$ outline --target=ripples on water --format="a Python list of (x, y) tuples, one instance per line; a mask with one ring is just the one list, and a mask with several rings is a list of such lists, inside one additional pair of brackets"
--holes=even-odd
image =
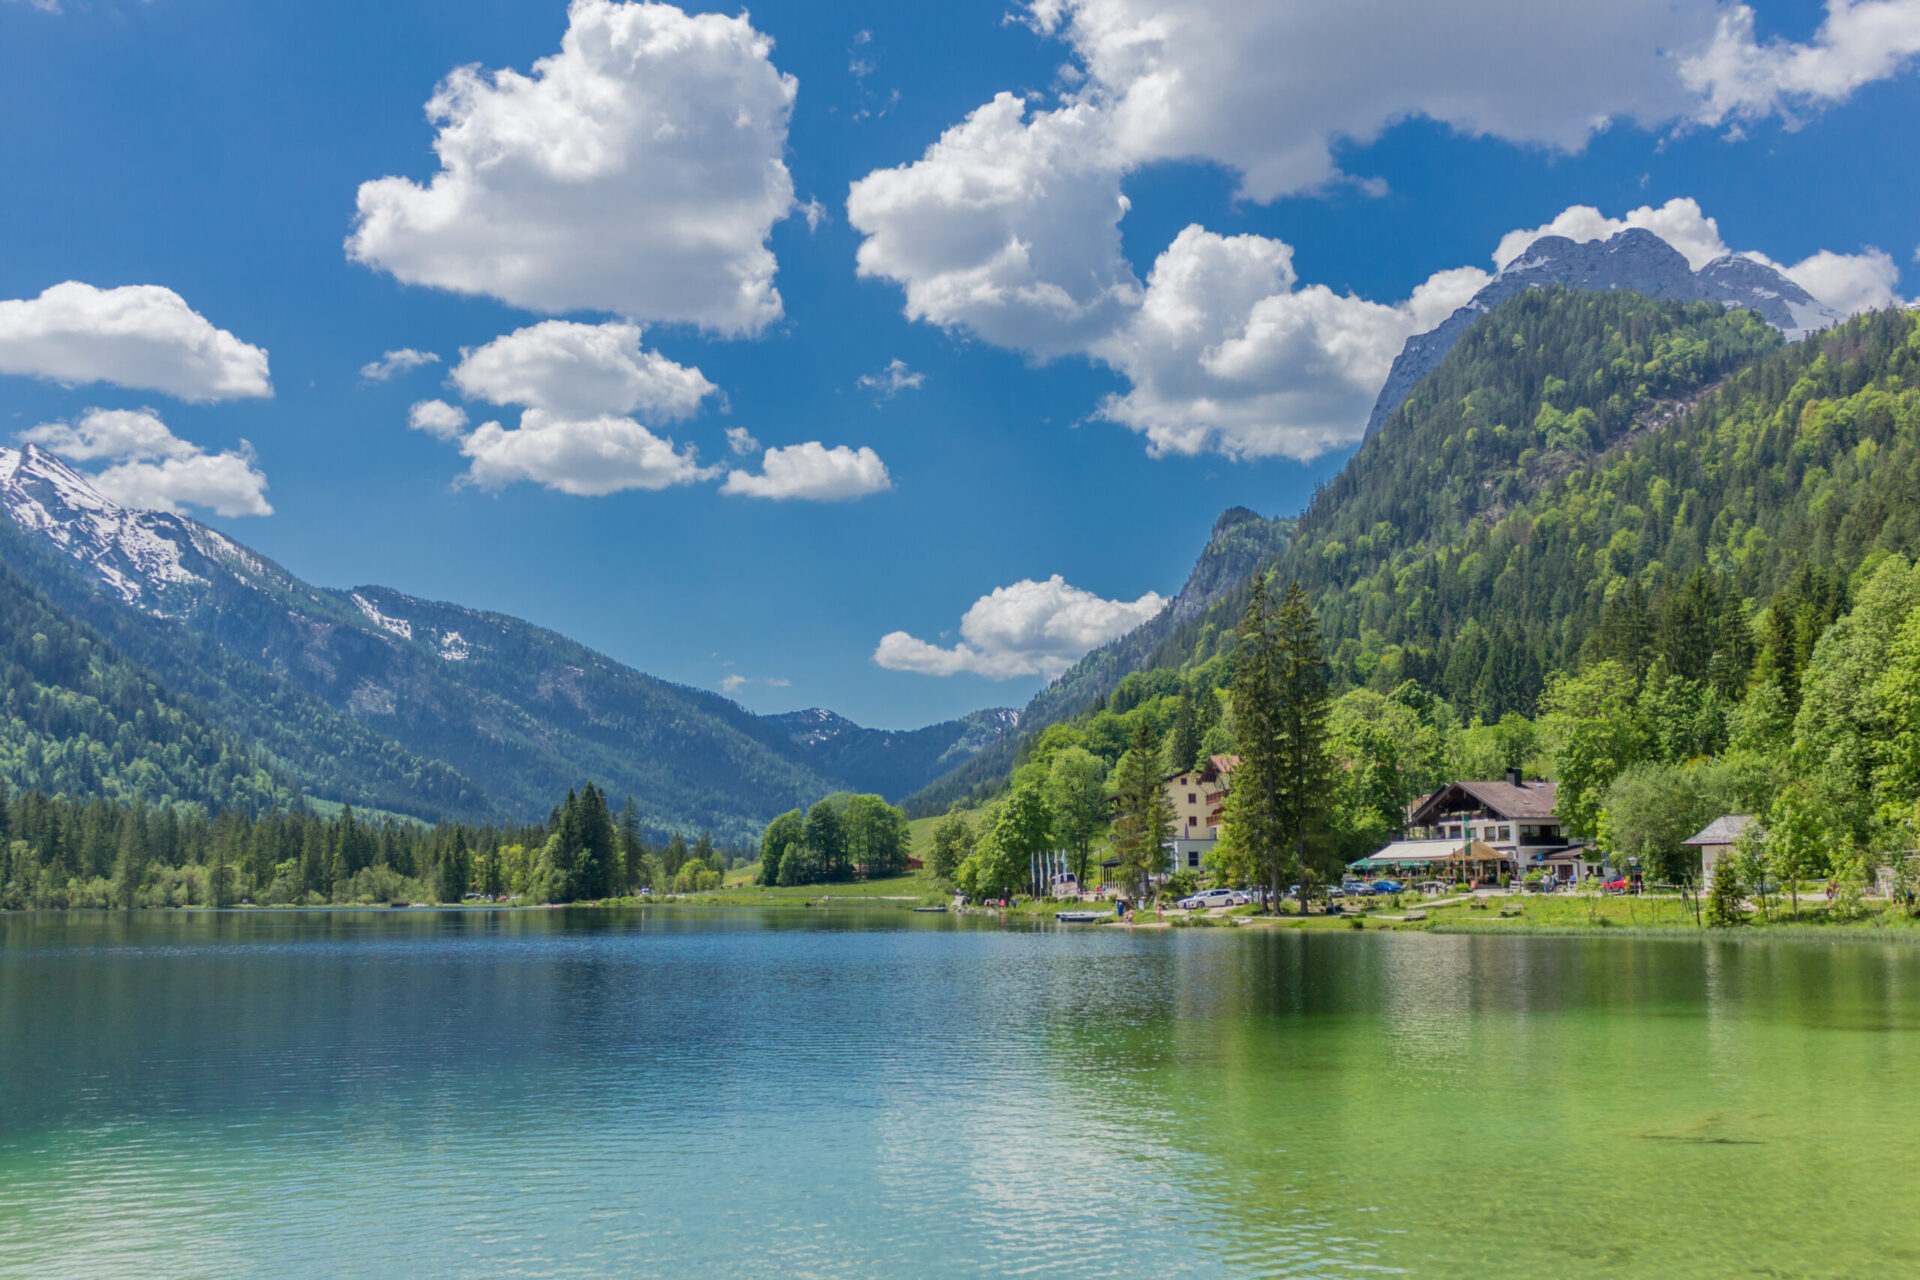
[(0, 1272), (11, 1276), (1210, 1275), (1710, 1274), (1920, 1270), (1899, 1220), (1869, 1209), (1915, 1193), (1916, 955), (1906, 950), (1029, 927), (903, 914), (342, 913), (0, 917)]

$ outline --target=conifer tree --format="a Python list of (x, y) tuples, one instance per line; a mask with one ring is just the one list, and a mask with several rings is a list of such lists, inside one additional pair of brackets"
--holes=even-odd
[(690, 858), (687, 843), (683, 835), (676, 831), (671, 836), (662, 853), (662, 871), (664, 877), (669, 883)]
[(1179, 705), (1173, 723), (1168, 732), (1163, 767), (1166, 774), (1177, 774), (1193, 768), (1201, 748), (1201, 730), (1194, 689), (1189, 681), (1182, 685)]
[(1245, 875), (1266, 885), (1277, 902), (1284, 888), (1289, 843), (1281, 757), (1278, 745), (1280, 716), (1277, 682), (1279, 659), (1273, 605), (1268, 579), (1262, 574), (1254, 583), (1238, 633), (1232, 668), (1232, 693), (1240, 762), (1231, 778), (1224, 816), (1224, 842), (1242, 864)]
[(618, 820), (619, 849), (621, 862), (620, 886), (624, 892), (630, 892), (640, 885), (646, 854), (644, 841), (640, 829), (639, 811), (633, 796), (628, 794), (621, 809)]
[(1291, 583), (1275, 617), (1276, 657), (1275, 679), (1277, 711), (1274, 744), (1280, 756), (1280, 790), (1284, 800), (1284, 821), (1293, 843), (1295, 865), (1306, 867), (1308, 838), (1324, 826), (1334, 795), (1334, 764), (1329, 750), (1327, 724), (1330, 702), (1326, 661), (1319, 623), (1298, 582)]
[(1126, 754), (1122, 756), (1118, 769), (1113, 844), (1123, 882), (1144, 897), (1152, 876), (1166, 869), (1166, 847), (1173, 821), (1173, 811), (1165, 791), (1161, 769), (1161, 745), (1146, 715), (1137, 716)]
[(1736, 926), (1745, 922), (1744, 889), (1739, 872), (1739, 858), (1729, 849), (1718, 859), (1711, 875), (1708, 888), (1707, 921), (1709, 927), (1720, 928)]

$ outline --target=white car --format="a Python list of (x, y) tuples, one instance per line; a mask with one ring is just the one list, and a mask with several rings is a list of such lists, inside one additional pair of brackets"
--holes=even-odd
[(1178, 900), (1176, 904), (1180, 908), (1190, 910), (1241, 905), (1244, 901), (1243, 895), (1233, 890), (1224, 888), (1212, 888), (1200, 891), (1186, 898)]

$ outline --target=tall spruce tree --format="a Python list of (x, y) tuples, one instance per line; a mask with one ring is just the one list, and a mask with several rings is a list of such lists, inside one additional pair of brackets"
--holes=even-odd
[(1324, 826), (1334, 793), (1334, 766), (1328, 746), (1329, 679), (1318, 621), (1297, 581), (1276, 606), (1266, 577), (1256, 580), (1238, 634), (1232, 685), (1241, 764), (1232, 776), (1226, 815), (1228, 845), (1278, 900), (1291, 876), (1308, 866), (1308, 840)]
[(662, 870), (664, 878), (670, 882), (689, 859), (688, 847), (684, 836), (676, 831), (671, 836), (662, 853)]
[(1166, 868), (1165, 850), (1173, 822), (1173, 809), (1166, 795), (1161, 767), (1161, 744), (1146, 714), (1137, 716), (1128, 747), (1118, 766), (1113, 846), (1123, 881), (1144, 898), (1152, 876)]
[(1203, 731), (1200, 725), (1195, 691), (1188, 681), (1182, 685), (1179, 705), (1172, 725), (1168, 731), (1165, 750), (1164, 769), (1169, 775), (1192, 769), (1200, 752)]
[(576, 865), (575, 898), (600, 899), (616, 895), (615, 878), (618, 857), (616, 832), (602, 792), (590, 781), (581, 791), (576, 811), (576, 821), (580, 850)]
[(630, 893), (643, 882), (646, 863), (646, 850), (640, 828), (638, 807), (633, 796), (628, 794), (620, 811), (617, 824), (621, 865), (620, 885), (624, 892)]
[(1224, 839), (1250, 877), (1266, 885), (1277, 903), (1286, 885), (1290, 843), (1279, 741), (1280, 712), (1277, 673), (1280, 666), (1274, 604), (1268, 579), (1263, 573), (1253, 583), (1245, 613), (1238, 628), (1231, 673), (1231, 690), (1240, 761), (1231, 779), (1224, 817)]
[(1285, 799), (1285, 820), (1293, 841), (1296, 865), (1306, 866), (1309, 839), (1324, 829), (1334, 796), (1335, 767), (1329, 747), (1327, 725), (1330, 702), (1327, 662), (1319, 622), (1298, 582), (1293, 582), (1283, 598), (1275, 618), (1276, 646), (1277, 737), (1275, 744), (1281, 756), (1281, 793)]

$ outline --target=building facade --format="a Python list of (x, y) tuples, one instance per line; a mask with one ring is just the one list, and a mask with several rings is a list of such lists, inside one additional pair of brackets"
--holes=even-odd
[(1524, 777), (1519, 769), (1510, 769), (1504, 779), (1493, 781), (1455, 781), (1410, 804), (1406, 842), (1436, 842), (1463, 847), (1475, 841), (1493, 851), (1493, 860), (1479, 859), (1481, 864), (1505, 875), (1522, 876), (1535, 869), (1574, 882), (1596, 872), (1598, 863), (1584, 844), (1568, 841), (1556, 812), (1557, 783)]
[(1168, 874), (1202, 871), (1206, 854), (1217, 846), (1223, 821), (1224, 805), (1240, 757), (1232, 755), (1212, 755), (1200, 767), (1170, 775), (1163, 785), (1173, 816), (1169, 832)]

